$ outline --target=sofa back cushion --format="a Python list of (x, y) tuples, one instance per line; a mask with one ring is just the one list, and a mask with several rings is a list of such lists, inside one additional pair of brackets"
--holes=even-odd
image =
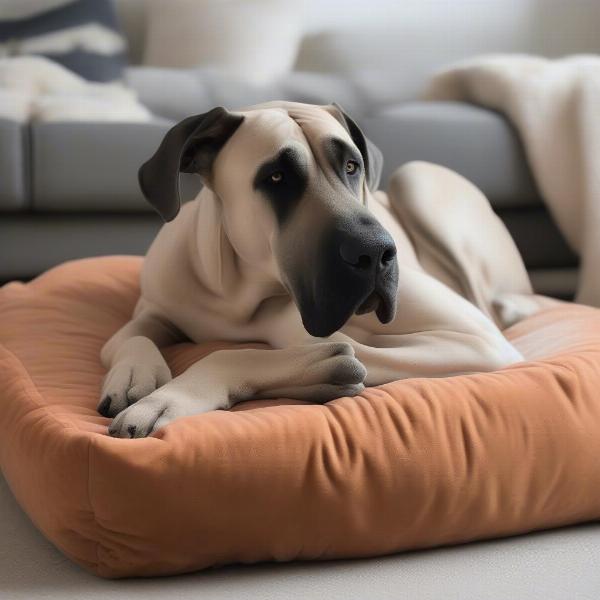
[(95, 81), (108, 81), (120, 79), (126, 64), (126, 42), (119, 29), (117, 18), (111, 0), (73, 0), (60, 2), (53, 0), (49, 3), (33, 0), (19, 4), (13, 0), (9, 0), (5, 11), (0, 14), (0, 57), (27, 55), (41, 55), (52, 59), (87, 79)]
[(214, 68), (236, 77), (259, 83), (269, 82), (293, 69), (301, 36), (301, 6), (291, 0), (168, 0), (153, 0), (149, 3), (148, 22), (144, 60), (147, 65), (176, 68), (201, 66)]

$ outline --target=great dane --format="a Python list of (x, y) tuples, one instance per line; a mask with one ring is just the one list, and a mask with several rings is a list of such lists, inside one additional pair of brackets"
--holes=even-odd
[[(411, 377), (438, 377), (500, 369), (523, 359), (499, 330), (538, 309), (546, 300), (533, 295), (527, 274), (514, 242), (480, 191), (461, 176), (440, 166), (419, 162), (409, 163), (394, 171), (387, 194), (378, 190), (382, 155), (338, 105), (319, 106), (275, 101), (232, 113), (220, 107), (182, 121), (168, 132), (154, 155), (140, 168), (139, 179), (144, 195), (167, 222), (145, 256), (141, 277), (141, 296), (131, 320), (105, 344), (101, 356), (107, 370), (98, 411), (113, 418), (109, 434), (120, 437), (144, 437), (179, 417), (228, 408), (244, 399), (285, 397), (323, 402), (360, 393), (362, 388)], [(214, 352), (173, 379), (159, 348), (185, 339), (198, 343), (213, 340), (266, 343), (273, 349), (228, 349)], [(179, 172), (198, 173), (205, 184), (197, 198), (180, 208)]]

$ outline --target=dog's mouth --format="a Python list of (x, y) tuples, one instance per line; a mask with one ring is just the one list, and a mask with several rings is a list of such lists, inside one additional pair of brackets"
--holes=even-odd
[(356, 315), (360, 315), (368, 313), (374, 311), (378, 310), (382, 300), (379, 294), (374, 290), (357, 309), (355, 312)]
[(393, 277), (382, 285), (376, 285), (362, 294), (355, 292), (359, 290), (353, 290), (354, 293), (341, 294), (337, 293), (331, 295), (331, 302), (320, 302), (312, 301), (299, 303), (300, 312), (304, 326), (308, 333), (316, 337), (327, 337), (342, 328), (345, 323), (354, 315), (363, 315), (374, 312), (380, 322), (386, 324), (393, 320), (396, 310), (396, 297), (397, 279)]
[[(309, 255), (305, 262), (297, 264), (296, 268), (285, 271), (291, 294), (298, 309), (305, 329), (313, 337), (327, 337), (339, 330), (355, 315), (360, 316), (373, 312), (382, 325), (393, 321), (396, 310), (399, 271), (395, 250), (387, 261), (379, 256), (380, 246), (392, 246), (378, 228), (374, 233), (368, 229), (363, 236), (371, 235), (379, 245), (375, 246), (376, 253), (359, 236), (339, 235), (338, 229), (325, 238), (314, 255)], [(359, 258), (369, 258), (365, 265), (352, 259), (352, 252), (360, 254)], [(346, 251), (346, 256), (341, 252), (342, 248)]]
[(378, 317), (381, 321), (380, 313), (380, 309), (383, 301), (381, 297), (377, 291), (373, 291), (366, 299), (357, 309), (355, 312), (356, 315), (361, 315), (369, 313), (375, 311)]
[(358, 307), (354, 314), (359, 315), (375, 312), (378, 319), (382, 324), (389, 323), (393, 318), (395, 314), (395, 303), (389, 296), (389, 294), (383, 294), (375, 288)]

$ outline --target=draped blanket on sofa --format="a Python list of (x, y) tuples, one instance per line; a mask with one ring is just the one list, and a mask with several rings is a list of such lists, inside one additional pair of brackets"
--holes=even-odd
[(496, 55), (480, 57), (457, 64), (435, 75), (424, 96), (431, 100), (449, 100), (470, 102), (501, 112), (512, 122), (523, 142), (529, 163), (540, 191), (563, 234), (571, 246), (581, 257), (581, 268), (577, 299), (581, 303), (600, 306), (600, 158), (600, 57), (584, 55), (555, 60), (523, 55)]

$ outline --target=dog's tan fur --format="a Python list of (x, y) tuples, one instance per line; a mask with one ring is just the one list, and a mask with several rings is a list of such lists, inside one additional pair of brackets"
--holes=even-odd
[[(102, 398), (110, 397), (117, 415), (110, 429), (112, 435), (137, 437), (149, 434), (177, 417), (228, 407), (241, 399), (282, 396), (323, 401), (360, 392), (364, 385), (376, 385), (403, 378), (443, 376), (498, 369), (522, 360), (517, 351), (505, 340), (499, 328), (538, 309), (545, 302), (533, 296), (527, 273), (512, 239), (479, 190), (461, 176), (442, 167), (420, 162), (406, 164), (394, 173), (387, 193), (371, 191), (363, 180), (361, 201), (392, 236), (397, 248), (399, 275), (396, 317), (389, 324), (380, 324), (373, 313), (352, 316), (344, 326), (327, 340), (308, 336), (273, 249), (284, 244), (288, 253), (311, 240), (294, 238), (293, 227), (281, 234), (272, 210), (250, 183), (258, 165), (286, 143), (298, 144), (307, 157), (310, 178), (332, 178), (319, 151), (319, 140), (326, 134), (353, 140), (332, 108), (290, 103), (272, 103), (241, 111), (245, 119), (216, 157), (209, 180), (197, 199), (185, 205), (176, 219), (163, 227), (145, 258), (141, 283), (141, 297), (132, 320), (105, 345), (101, 356), (108, 371)], [(196, 342), (218, 339), (234, 342), (263, 341), (275, 350), (230, 350), (213, 353), (173, 380), (158, 348), (186, 337)], [(296, 219), (319, 219), (319, 204), (307, 199)]]

